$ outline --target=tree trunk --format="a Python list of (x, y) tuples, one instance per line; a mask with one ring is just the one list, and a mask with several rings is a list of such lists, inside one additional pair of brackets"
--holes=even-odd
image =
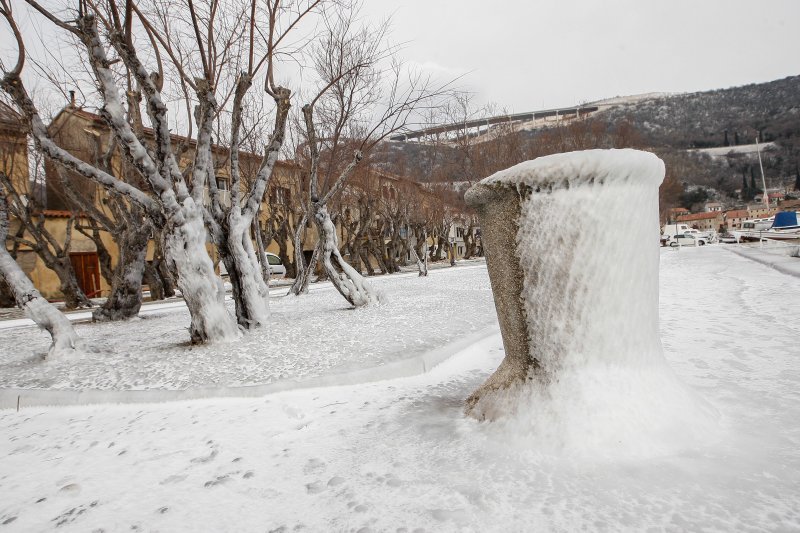
[(50, 333), (52, 341), (47, 358), (55, 358), (73, 353), (79, 346), (79, 339), (69, 320), (45, 299), (41, 295), (16, 262), (7, 251), (5, 243), (7, 238), (8, 224), (7, 206), (4, 191), (0, 190), (0, 274), (13, 293), (17, 304), (41, 328), (46, 330)]
[(311, 277), (315, 270), (318, 262), (322, 246), (319, 241), (312, 254), (310, 261), (302, 268), (298, 270), (298, 275), (294, 283), (290, 289), (290, 294), (298, 296), (302, 294), (307, 294)]
[(8, 308), (13, 307), (16, 303), (12, 289), (4, 279), (0, 277), (0, 307), (4, 308)]
[(92, 307), (93, 304), (80, 287), (78, 283), (76, 274), (67, 253), (47, 264), (48, 267), (55, 272), (60, 282), (59, 288), (63, 296), (66, 309), (76, 309), (86, 307)]
[(163, 295), (161, 299), (175, 297), (175, 292), (176, 282), (174, 272), (170, 270), (168, 261), (166, 261), (163, 250), (163, 244), (164, 238), (163, 232), (154, 239), (154, 250), (152, 266), (158, 278), (158, 282), (163, 288)]
[(165, 298), (164, 285), (160, 275), (157, 270), (152, 264), (145, 261), (143, 279), (143, 283), (148, 284), (150, 295), (150, 299), (154, 301), (158, 300), (162, 300)]
[(147, 248), (151, 229), (150, 224), (143, 224), (137, 227), (130, 227), (125, 230), (119, 241), (119, 255), (118, 262), (113, 274), (111, 292), (104, 305), (92, 312), (93, 321), (107, 321), (126, 320), (137, 316), (142, 304), (142, 282), (145, 269)]
[[(269, 315), (268, 302), (268, 288), (263, 278), (260, 265), (256, 256), (246, 228), (242, 228), (242, 222), (233, 214), (229, 227), (225, 233), (225, 241), (219, 248), (219, 252), (227, 270), (232, 288), (232, 294), (235, 305), (236, 318), (238, 325), (246, 329), (251, 329), (267, 323)], [(232, 206), (231, 211), (236, 210), (237, 206)]]
[(206, 249), (206, 232), (200, 211), (195, 206), (191, 198), (187, 198), (179, 212), (182, 223), (176, 223), (177, 214), (168, 220), (164, 241), (164, 253), (177, 274), (177, 282), (191, 315), (190, 339), (193, 344), (236, 338), (239, 333), (225, 306), (224, 299), (225, 292), (222, 282), (213, 270), (213, 264)]
[(351, 305), (359, 307), (372, 303), (376, 303), (380, 301), (379, 295), (361, 275), (341, 258), (338, 248), (336, 229), (328, 213), (327, 208), (323, 206), (315, 206), (315, 223), (317, 227), (322, 248), (322, 260), (324, 269), (334, 286)]
[(412, 246), (410, 250), (413, 259), (416, 263), (418, 268), (418, 272), (420, 277), (428, 276), (427, 266), (424, 261), (421, 260), (414, 247)]
[(308, 218), (305, 212), (296, 226), (293, 236), (294, 260), (296, 270), (293, 283), (288, 293), (297, 296), (308, 293), (308, 285), (311, 269), (316, 262), (318, 245), (311, 257), (310, 265), (305, 265), (303, 250), (303, 243), (301, 238)]
[(269, 286), (270, 273), (269, 268), (269, 263), (265, 252), (264, 243), (258, 221), (259, 218), (258, 211), (252, 222), (252, 231), (254, 235), (256, 243), (256, 253), (261, 270), (262, 277), (265, 283)]

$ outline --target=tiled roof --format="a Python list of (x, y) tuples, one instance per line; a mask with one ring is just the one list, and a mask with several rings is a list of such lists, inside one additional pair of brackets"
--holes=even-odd
[(749, 211), (745, 210), (734, 210), (728, 211), (724, 213), (727, 218), (745, 218), (749, 217)]
[(677, 219), (679, 222), (688, 221), (702, 220), (709, 219), (714, 219), (722, 216), (721, 212), (705, 212), (703, 213), (698, 213), (678, 216)]

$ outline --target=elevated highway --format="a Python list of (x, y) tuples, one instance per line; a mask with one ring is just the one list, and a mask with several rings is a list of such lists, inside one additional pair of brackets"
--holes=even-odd
[(512, 114), (508, 114), (432, 127), (396, 135), (389, 137), (393, 141), (405, 141), (448, 132), (459, 131), (468, 131), (472, 129), (488, 128), (494, 125), (517, 122), (526, 122), (551, 118), (574, 118), (587, 115), (599, 110), (598, 106), (589, 105), (585, 106), (568, 107)]

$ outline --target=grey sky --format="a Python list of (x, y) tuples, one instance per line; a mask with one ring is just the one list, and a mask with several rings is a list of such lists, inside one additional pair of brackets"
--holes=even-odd
[(459, 85), (476, 92), (479, 102), (491, 101), (514, 112), (569, 105), (609, 97), (650, 92), (682, 92), (719, 88), (772, 80), (800, 73), (800, 0), (653, 0), (497, 0), (493, 2), (470, 0), (367, 0), (364, 8), (369, 18), (393, 13), (393, 40), (408, 43), (402, 53), (406, 60), (451, 74), (470, 72)]

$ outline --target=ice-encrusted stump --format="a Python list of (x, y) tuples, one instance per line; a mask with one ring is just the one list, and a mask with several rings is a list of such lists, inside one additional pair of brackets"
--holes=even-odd
[(505, 359), (491, 377), (467, 399), (467, 412), (478, 419), (492, 419), (516, 409), (520, 395), (528, 387), (547, 392), (553, 382), (581, 382), (595, 379), (597, 367), (614, 375), (615, 369), (664, 364), (658, 332), (658, 188), (664, 176), (664, 163), (652, 153), (628, 150), (593, 150), (553, 155), (525, 162), (486, 178), (466, 192), (467, 203), (478, 211), (489, 272), (505, 350)]

